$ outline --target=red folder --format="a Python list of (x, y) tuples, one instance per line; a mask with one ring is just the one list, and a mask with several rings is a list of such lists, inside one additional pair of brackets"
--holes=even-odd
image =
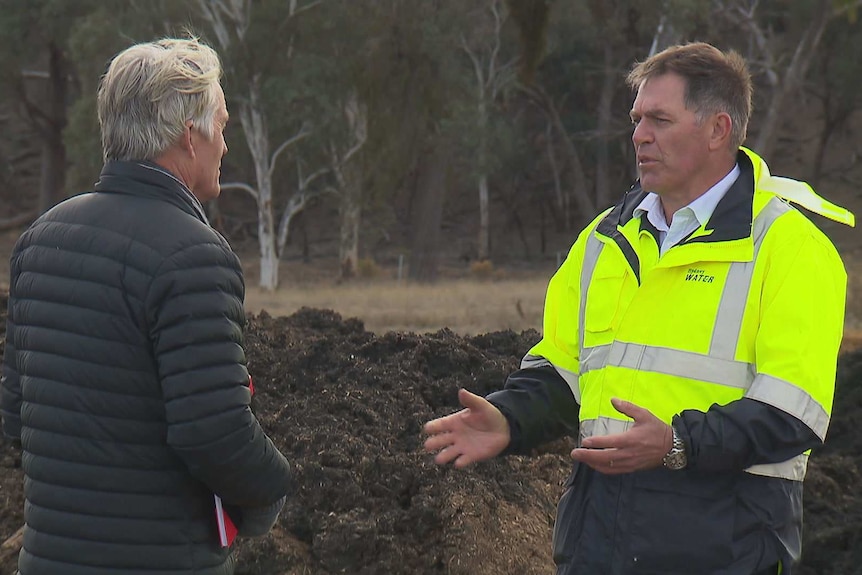
[[(218, 530), (220, 547), (224, 548), (229, 547), (234, 541), (238, 533), (238, 529), (223, 506), (221, 498), (217, 494), (213, 494), (215, 513)], [(249, 390), (253, 396), (254, 390), (253, 383), (251, 375), (249, 373)]]
[(223, 548), (229, 547), (234, 541), (237, 535), (238, 531), (235, 525), (226, 511), (223, 507), (221, 499), (218, 495), (214, 494), (215, 510), (216, 518), (218, 529), (220, 546)]

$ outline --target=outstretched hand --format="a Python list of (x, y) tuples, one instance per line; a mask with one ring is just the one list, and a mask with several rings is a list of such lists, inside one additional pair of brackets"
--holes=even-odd
[(425, 450), (431, 452), (438, 451), (435, 457), (435, 463), (441, 465), (453, 462), (455, 467), (462, 468), (474, 463), (495, 457), (507, 447), (511, 439), (508, 422), (503, 414), (492, 404), (485, 399), (464, 389), (458, 389), (458, 399), (464, 409), (450, 415), (427, 422), (424, 427), (424, 431), (431, 436), (424, 443)]
[(672, 428), (649, 411), (630, 402), (614, 398), (610, 401), (617, 411), (631, 417), (634, 421), (633, 426), (623, 433), (585, 438), (582, 443), (582, 447), (574, 449), (571, 453), (573, 458), (605, 474), (619, 474), (655, 468), (662, 465), (664, 456), (669, 452), (672, 446)]

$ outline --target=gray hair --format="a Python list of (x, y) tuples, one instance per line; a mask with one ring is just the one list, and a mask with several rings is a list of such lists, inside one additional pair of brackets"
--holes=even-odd
[(215, 51), (195, 38), (183, 39), (167, 39), (134, 45), (121, 52), (113, 59), (100, 83), (97, 101), (104, 160), (153, 160), (177, 141), (185, 129), (188, 120), (210, 140), (214, 137), (214, 120), (219, 104), (217, 89), (222, 72), (220, 60)]

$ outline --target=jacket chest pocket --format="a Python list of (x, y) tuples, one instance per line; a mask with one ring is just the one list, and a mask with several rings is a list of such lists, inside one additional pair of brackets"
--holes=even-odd
[(621, 314), (627, 286), (629, 272), (624, 267), (615, 268), (599, 267), (594, 273), (587, 290), (584, 314), (584, 328), (586, 332), (597, 333), (606, 332), (615, 328), (617, 321)]

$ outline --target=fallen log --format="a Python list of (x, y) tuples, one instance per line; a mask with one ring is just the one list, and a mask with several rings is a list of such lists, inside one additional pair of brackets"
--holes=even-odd
[(23, 544), (23, 533), (24, 527), (22, 526), (11, 536), (4, 541), (0, 546), (0, 564), (4, 564), (18, 554)]

